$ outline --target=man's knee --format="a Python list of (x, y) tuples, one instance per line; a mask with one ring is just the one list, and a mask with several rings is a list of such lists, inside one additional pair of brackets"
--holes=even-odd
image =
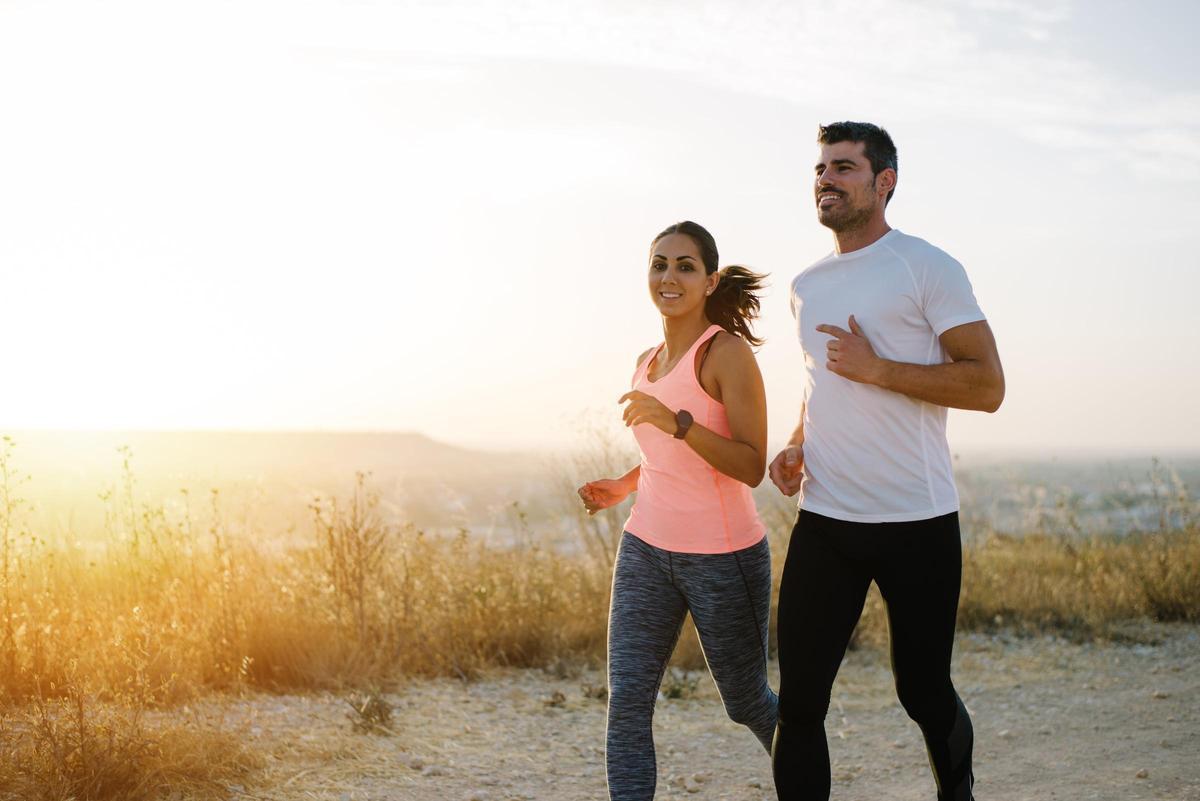
[(943, 682), (897, 680), (896, 685), (897, 695), (902, 706), (910, 718), (923, 728), (945, 728), (952, 724), (956, 707), (956, 696), (952, 685), (948, 680)]
[(802, 724), (823, 722), (827, 714), (831, 698), (830, 692), (798, 692), (792, 688), (785, 692), (781, 692), (779, 696), (779, 720), (781, 727), (791, 723)]

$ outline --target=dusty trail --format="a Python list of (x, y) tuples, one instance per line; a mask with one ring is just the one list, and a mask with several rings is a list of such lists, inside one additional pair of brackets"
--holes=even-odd
[[(248, 743), (270, 755), (267, 773), (250, 787), (231, 787), (231, 798), (354, 801), (508, 801), (513, 800), (594, 801), (605, 798), (603, 754), (604, 702), (586, 697), (580, 686), (603, 683), (598, 671), (560, 678), (538, 671), (504, 671), (471, 685), (449, 680), (415, 682), (387, 699), (394, 704), (395, 737), (352, 733), (345, 700), (332, 696), (261, 696), (219, 704), (227, 725), (243, 730)], [(1073, 644), (1058, 639), (960, 635), (956, 651), (955, 681), (976, 722), (977, 795), (981, 800), (1200, 800), (1200, 628), (1176, 626), (1155, 629), (1162, 640), (1155, 645)], [(885, 653), (862, 651), (851, 653), (839, 677), (828, 722), (834, 771), (834, 799), (933, 799), (934, 792), (919, 733), (896, 703)], [(748, 801), (774, 799), (767, 757), (750, 734), (725, 718), (710, 679), (705, 674), (693, 698), (660, 700), (655, 720), (660, 769), (659, 797)]]

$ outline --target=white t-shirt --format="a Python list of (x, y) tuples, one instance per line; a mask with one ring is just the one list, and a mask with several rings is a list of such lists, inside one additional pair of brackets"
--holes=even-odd
[(949, 361), (937, 337), (952, 327), (985, 319), (962, 265), (931, 244), (893, 229), (870, 246), (840, 255), (831, 254), (800, 273), (792, 282), (791, 303), (806, 366), (804, 426), (804, 472), (799, 507), (835, 519), (860, 522), (920, 521), (959, 509), (946, 433), (947, 409), (872, 385), (851, 381), (825, 368), (828, 334), (815, 331), (818, 324), (833, 324), (849, 331), (848, 318), (852, 313), (878, 356), (891, 360), (926, 365)]

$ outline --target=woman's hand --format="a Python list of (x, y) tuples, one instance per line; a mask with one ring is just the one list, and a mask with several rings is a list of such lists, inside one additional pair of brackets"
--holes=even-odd
[(595, 481), (588, 482), (577, 490), (590, 516), (599, 511), (617, 505), (631, 493), (624, 479), (602, 479)]
[(652, 396), (640, 391), (635, 390), (624, 394), (617, 403), (631, 402), (624, 408), (623, 417), (626, 427), (648, 423), (658, 428), (672, 437), (676, 433), (677, 425), (674, 412)]

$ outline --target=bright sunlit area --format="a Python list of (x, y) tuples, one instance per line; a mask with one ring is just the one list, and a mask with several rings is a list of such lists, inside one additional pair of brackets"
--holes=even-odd
[[(767, 464), (790, 438), (805, 400), (806, 368), (789, 302), (793, 278), (836, 247), (816, 211), (817, 126), (849, 119), (886, 127), (899, 153), (888, 223), (960, 261), (996, 340), (1006, 391), (998, 412), (949, 411), (947, 485), (958, 493), (963, 553), (954, 685), (973, 718), (979, 798), (1197, 799), (1200, 594), (1200, 333), (1194, 309), (1200, 286), (1200, 5), (1168, 0), (838, 0), (665, 2), (510, 0), (0, 1), (0, 801), (383, 801), (581, 801), (606, 797), (612, 575), (643, 463), (617, 400), (630, 389), (638, 357), (666, 337), (648, 266), (653, 238), (671, 223), (694, 219), (715, 235), (721, 262), (767, 274), (755, 353), (765, 386)], [(889, 606), (871, 589), (826, 717), (834, 798), (925, 799), (936, 792), (919, 730), (897, 701), (889, 667)], [(688, 622), (656, 694), (657, 798), (775, 799), (771, 761), (727, 712), (708, 670), (715, 658)], [(778, 594), (797, 511), (769, 474), (735, 488), (765, 533), (769, 687), (780, 687)], [(590, 516), (585, 482), (628, 478), (624, 494)], [(879, 443), (881, 472), (902, 449)]]

